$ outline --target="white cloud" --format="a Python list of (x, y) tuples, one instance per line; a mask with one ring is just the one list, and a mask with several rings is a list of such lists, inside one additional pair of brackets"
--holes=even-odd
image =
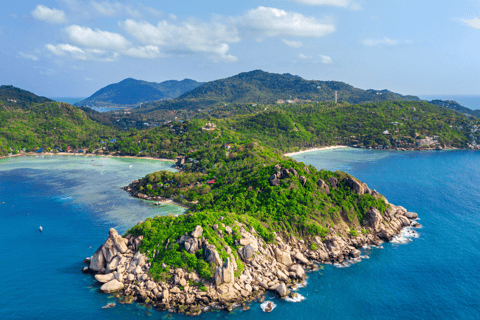
[(299, 41), (291, 41), (284, 39), (282, 39), (282, 40), (287, 46), (295, 48), (299, 48), (303, 46), (303, 43)]
[(70, 45), (71, 44), (57, 44), (59, 45), (46, 44), (46, 49), (56, 56), (61, 56), (70, 55), (75, 59), (82, 60), (86, 60), (86, 55), (84, 51), (78, 47)]
[(102, 2), (91, 1), (90, 4), (94, 12), (101, 15), (108, 17), (129, 16), (137, 18), (141, 18), (142, 16), (141, 12), (130, 5), (126, 5), (118, 2), (111, 3), (106, 1)]
[(98, 48), (114, 50), (125, 49), (131, 45), (123, 36), (119, 34), (106, 31), (98, 30), (100, 29), (93, 30), (89, 28), (76, 25), (72, 25), (65, 28), (65, 29), (71, 41), (77, 45), (84, 47), (94, 48)]
[(476, 17), (473, 19), (468, 20), (464, 19), (460, 20), (464, 22), (466, 23), (472, 27), (476, 29), (480, 29), (480, 19)]
[(39, 59), (38, 57), (32, 54), (21, 52), (19, 52), (19, 56), (25, 59), (29, 60), (38, 61)]
[(159, 46), (164, 52), (173, 51), (177, 51), (200, 52), (213, 54), (227, 61), (235, 61), (238, 59), (228, 53), (229, 49), (228, 43), (233, 43), (241, 41), (236, 28), (217, 22), (213, 22), (207, 23), (194, 20), (190, 20), (178, 23), (175, 22), (161, 21), (155, 26), (147, 22), (139, 22), (128, 18), (123, 24), (124, 29), (143, 44), (149, 46)]
[(291, 0), (293, 1), (300, 4), (316, 6), (317, 5), (327, 5), (344, 7), (348, 6), (351, 1), (347, 0)]
[(146, 58), (150, 59), (157, 58), (164, 55), (160, 52), (159, 46), (148, 45), (147, 46), (133, 47), (128, 49), (123, 52), (124, 55), (136, 58)]
[(56, 8), (51, 9), (43, 5), (40, 4), (36, 6), (36, 7), (31, 13), (34, 18), (51, 23), (62, 23), (66, 22), (66, 18), (65, 14), (62, 10), (54, 9)]
[(322, 5), (331, 6), (343, 7), (345, 8), (350, 7), (350, 9), (356, 10), (360, 10), (361, 8), (360, 4), (356, 3), (351, 0), (289, 0), (303, 5), (318, 6), (324, 6)]
[(305, 55), (300, 53), (298, 56), (299, 58), (304, 59), (312, 59), (312, 57), (311, 56), (307, 56)]
[(320, 62), (324, 64), (332, 64), (333, 62), (332, 58), (331, 57), (319, 54), (318, 56), (320, 57)]
[[(314, 17), (308, 17), (303, 14), (260, 6), (237, 16), (215, 16), (209, 21), (201, 21), (193, 18), (182, 20), (173, 15), (162, 14), (156, 10), (155, 14), (161, 14), (165, 17), (155, 24), (139, 19), (128, 18), (119, 24), (123, 32), (118, 33), (101, 30), (75, 24), (67, 26), (64, 30), (69, 42), (58, 44), (49, 44), (45, 47), (52, 54), (70, 59), (111, 61), (121, 56), (126, 56), (134, 58), (151, 59), (178, 54), (198, 53), (206, 55), (215, 61), (227, 61), (231, 62), (239, 60), (229, 52), (231, 44), (240, 42), (242, 38), (252, 38), (260, 41), (268, 37), (281, 37), (284, 44), (294, 48), (304, 47), (302, 41), (286, 40), (290, 37), (322, 37), (334, 31), (335, 27), (332, 21), (328, 19), (321, 20)], [(127, 15), (137, 17), (151, 9), (141, 5), (134, 7), (117, 2), (93, 1), (83, 3), (77, 0), (62, 0), (69, 9), (69, 15), (78, 19), (87, 16), (91, 18), (97, 16), (115, 17), (121, 15)]]
[(235, 19), (239, 25), (244, 27), (257, 37), (295, 36), (306, 37), (321, 37), (326, 35), (335, 31), (335, 26), (331, 23), (326, 21), (322, 22), (313, 17), (306, 17), (299, 13), (289, 12), (279, 9), (260, 6), (247, 12), (245, 15)]
[(366, 46), (375, 46), (380, 45), (395, 46), (401, 44), (405, 44), (409, 42), (407, 41), (401, 42), (398, 40), (396, 40), (390, 39), (386, 37), (382, 39), (367, 39), (362, 41), (362, 44)]
[(94, 49), (87, 49), (83, 50), (79, 47), (68, 44), (59, 44), (57, 45), (47, 44), (46, 49), (53, 54), (57, 56), (71, 58), (71, 59), (89, 61), (95, 60), (96, 61), (112, 61), (117, 59), (120, 55), (119, 53), (106, 50)]
[(85, 77), (84, 76), (84, 80), (87, 81), (94, 81), (94, 79), (93, 78)]
[(66, 6), (68, 10), (72, 12), (76, 19), (89, 19), (95, 17), (132, 17), (138, 19), (144, 18), (144, 14), (152, 16), (157, 18), (163, 15), (161, 11), (145, 6), (141, 4), (134, 6), (120, 2), (102, 1), (96, 1), (92, 0), (88, 2), (87, 1), (73, 0), (61, 0)]

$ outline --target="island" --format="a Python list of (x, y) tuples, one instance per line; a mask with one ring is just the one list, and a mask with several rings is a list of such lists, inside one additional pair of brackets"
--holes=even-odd
[[(405, 227), (420, 227), (417, 214), (390, 203), (380, 194), (349, 174), (340, 171), (334, 172), (320, 170), (276, 153), (272, 149), (252, 143), (213, 148), (188, 154), (176, 166), (182, 171), (174, 173), (165, 171), (152, 173), (124, 188), (135, 197), (152, 200), (180, 198), (189, 208), (184, 215), (176, 216), (159, 216), (141, 221), (122, 236), (111, 228), (108, 237), (92, 256), (86, 258), (84, 271), (94, 273), (96, 280), (102, 283), (101, 291), (115, 294), (121, 303), (141, 302), (162, 310), (197, 315), (210, 308), (230, 310), (235, 307), (247, 307), (246, 302), (263, 298), (264, 291), (274, 291), (279, 297), (294, 296), (293, 286), (304, 279), (309, 271), (317, 270), (325, 263), (343, 263), (351, 259), (359, 259), (362, 247), (389, 242)], [(208, 170), (202, 170), (201, 159), (208, 154), (215, 161)]]

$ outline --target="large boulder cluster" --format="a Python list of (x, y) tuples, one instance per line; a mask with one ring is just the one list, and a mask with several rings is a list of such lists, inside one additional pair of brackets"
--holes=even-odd
[[(321, 263), (339, 262), (360, 256), (359, 248), (367, 244), (378, 244), (381, 240), (388, 241), (404, 227), (416, 224), (417, 214), (408, 211), (402, 207), (389, 204), (385, 214), (373, 207), (367, 213), (363, 226), (368, 232), (352, 236), (340, 236), (336, 230), (331, 228), (326, 236), (303, 240), (291, 236), (283, 237), (277, 234), (274, 243), (266, 243), (252, 227), (248, 228), (239, 222), (232, 225), (225, 225), (221, 216), (218, 223), (211, 226), (198, 226), (175, 241), (189, 253), (196, 253), (202, 248), (204, 259), (216, 267), (212, 279), (202, 279), (196, 271), (189, 271), (162, 264), (169, 276), (162, 281), (156, 281), (149, 276), (150, 265), (145, 255), (138, 251), (144, 236), (135, 237), (130, 234), (123, 239), (114, 229), (110, 229), (108, 238), (98, 249), (92, 257), (86, 259), (89, 264), (88, 269), (96, 273), (95, 279), (103, 284), (100, 289), (105, 292), (119, 292), (125, 302), (141, 301), (149, 303), (161, 309), (167, 309), (194, 315), (199, 314), (204, 307), (214, 305), (230, 309), (233, 303), (241, 303), (256, 297), (265, 290), (273, 291), (281, 297), (288, 296), (293, 285), (306, 277), (306, 270), (316, 269), (314, 262)], [(234, 255), (231, 247), (224, 248), (228, 256), (223, 261), (216, 247), (203, 237), (204, 228), (210, 228), (221, 236), (235, 234), (237, 251)], [(347, 185), (357, 192), (369, 190), (354, 180)], [(317, 184), (328, 191), (329, 187), (324, 181)], [(328, 180), (330, 187), (338, 187), (338, 182)], [(153, 256), (159, 251), (167, 249), (157, 246)], [(239, 261), (241, 261), (244, 269), (239, 273)]]
[[(290, 178), (294, 176), (299, 178), (299, 180), (304, 188), (307, 181), (307, 178), (304, 176), (299, 176), (298, 172), (293, 168), (287, 169), (282, 167), (281, 165), (277, 164), (275, 168), (277, 172), (273, 174), (269, 177), (269, 182), (271, 186), (279, 186), (282, 179), (286, 179)], [(305, 169), (308, 173), (310, 173), (309, 169), (306, 166)]]

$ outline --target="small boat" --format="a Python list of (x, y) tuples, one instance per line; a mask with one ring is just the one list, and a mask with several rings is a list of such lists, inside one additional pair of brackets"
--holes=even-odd
[(109, 303), (104, 306), (101, 308), (103, 309), (115, 307), (117, 305), (114, 303)]
[(43, 232), (43, 229), (41, 225), (39, 228), (40, 233), (41, 232)]

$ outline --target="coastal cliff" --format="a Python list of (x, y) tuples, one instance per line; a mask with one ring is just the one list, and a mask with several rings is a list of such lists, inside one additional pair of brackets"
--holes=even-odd
[[(210, 308), (230, 310), (236, 306), (245, 306), (245, 302), (262, 298), (265, 291), (272, 291), (281, 297), (295, 296), (291, 288), (304, 279), (307, 272), (319, 269), (318, 264), (331, 263), (344, 263), (349, 260), (359, 260), (362, 247), (391, 241), (403, 228), (420, 226), (416, 221), (418, 215), (403, 208), (389, 203), (384, 197), (364, 183), (348, 175), (315, 180), (315, 190), (328, 197), (337, 197), (339, 193), (357, 197), (370, 197), (376, 200), (379, 208), (370, 205), (362, 215), (363, 219), (357, 219), (343, 209), (333, 223), (326, 223), (324, 228), (318, 227), (310, 232), (281, 231), (248, 214), (239, 214), (223, 211), (210, 211), (190, 212), (178, 217), (158, 217), (141, 222), (131, 229), (122, 238), (113, 228), (104, 244), (100, 246), (93, 256), (84, 260), (90, 265), (84, 270), (96, 273), (95, 279), (103, 284), (100, 289), (104, 292), (115, 292), (122, 303), (143, 302), (159, 309), (196, 315)], [(273, 174), (268, 178), (268, 186), (274, 189), (281, 189), (286, 179), (295, 179), (306, 189), (313, 173), (301, 175), (293, 168), (289, 170), (280, 165), (275, 165)], [(294, 224), (295, 216), (289, 220)]]

